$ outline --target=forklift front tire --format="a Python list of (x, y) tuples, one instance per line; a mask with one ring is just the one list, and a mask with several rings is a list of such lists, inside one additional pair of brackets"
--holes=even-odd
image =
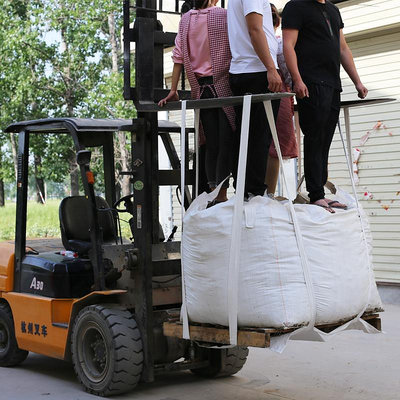
[(30, 352), (23, 350), (19, 349), (16, 339), (13, 319), (12, 312), (8, 304), (4, 303), (0, 303), (0, 367), (10, 367), (15, 366), (23, 362), (27, 357)]
[(76, 318), (72, 332), (71, 345), (71, 352), (74, 369), (79, 380), (87, 392), (101, 396), (107, 396), (125, 393), (133, 389), (140, 380), (143, 367), (143, 352), (141, 336), (135, 320), (130, 312), (119, 307), (113, 308), (101, 305), (91, 305), (82, 309)]

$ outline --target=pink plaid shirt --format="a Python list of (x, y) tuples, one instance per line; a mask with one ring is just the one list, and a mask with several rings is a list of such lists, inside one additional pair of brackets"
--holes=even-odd
[[(227, 27), (227, 10), (217, 7), (212, 7), (207, 14), (207, 22), (210, 52), (211, 59), (212, 73), (215, 89), (218, 97), (228, 97), (232, 95), (229, 83), (229, 72), (231, 57)], [(190, 61), (189, 45), (188, 41), (190, 20), (190, 11), (182, 16), (179, 27), (180, 47), (183, 58), (183, 62), (185, 69), (191, 88), (191, 93), (192, 99), (200, 99), (200, 87), (197, 80)], [(233, 107), (224, 107), (223, 109), (233, 129), (235, 129), (235, 113)]]
[[(191, 10), (188, 12), (190, 15), (190, 19), (188, 43), (190, 60), (193, 71), (197, 77), (212, 76), (212, 71), (210, 51), (207, 22), (207, 15), (211, 8), (196, 10)], [(184, 64), (184, 58), (182, 53), (181, 42), (182, 42), (179, 31), (175, 41), (175, 46), (172, 58), (175, 63)]]

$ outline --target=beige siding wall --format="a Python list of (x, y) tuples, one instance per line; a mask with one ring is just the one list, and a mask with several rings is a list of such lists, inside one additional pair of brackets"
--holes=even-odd
[[(349, 42), (360, 75), (364, 84), (369, 88), (369, 98), (392, 97), (398, 99), (392, 103), (356, 108), (350, 110), (353, 145), (362, 152), (358, 164), (359, 174), (359, 183), (357, 187), (362, 204), (369, 216), (374, 240), (373, 254), (376, 277), (378, 281), (395, 282), (400, 282), (400, 111), (400, 75), (399, 71), (400, 55), (400, 31), (395, 33), (380, 35), (375, 33), (372, 37)], [(329, 174), (331, 179), (344, 188), (350, 190), (349, 181), (339, 137), (335, 136), (330, 156)], [(342, 70), (343, 93), (342, 100), (350, 100), (356, 98), (354, 86)], [(361, 146), (361, 138), (369, 132), (369, 138), (365, 144)], [(371, 193), (373, 198), (368, 200), (363, 197), (366, 192)], [(343, 16), (347, 15), (346, 10), (342, 10)], [(381, 126), (374, 130), (377, 123)]]
[(352, 0), (338, 4), (345, 24), (344, 33), (349, 38), (353, 35), (358, 35), (363, 32), (369, 31), (370, 32), (380, 32), (384, 29), (392, 28), (400, 24), (400, 4), (399, 0)]

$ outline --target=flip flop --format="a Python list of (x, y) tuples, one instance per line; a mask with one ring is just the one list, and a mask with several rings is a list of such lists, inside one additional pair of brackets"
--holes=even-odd
[(342, 204), (339, 201), (333, 200), (326, 203), (332, 208), (336, 208), (340, 209), (347, 210), (348, 207), (345, 205), (335, 205), (337, 206), (333, 205), (336, 203), (337, 204)]
[(323, 204), (310, 203), (311, 205), (315, 205), (322, 208), (326, 209), (328, 212), (332, 214), (336, 212), (329, 206), (321, 205)]

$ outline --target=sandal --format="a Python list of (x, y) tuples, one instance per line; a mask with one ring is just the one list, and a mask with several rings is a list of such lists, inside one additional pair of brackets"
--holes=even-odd
[(327, 202), (328, 206), (332, 208), (336, 208), (344, 210), (346, 210), (349, 208), (344, 204), (343, 204), (336, 200), (332, 200)]
[(336, 213), (335, 212), (330, 206), (327, 206), (322, 204), (318, 204), (314, 202), (315, 203), (310, 203), (311, 205), (315, 205), (325, 209), (327, 209), (325, 210), (332, 214)]

